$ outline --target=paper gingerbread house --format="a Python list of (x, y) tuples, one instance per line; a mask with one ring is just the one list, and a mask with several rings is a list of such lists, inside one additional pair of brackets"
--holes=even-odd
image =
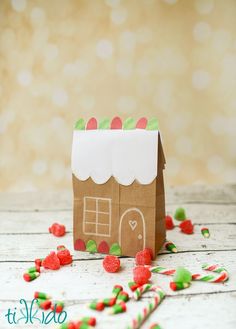
[(134, 256), (139, 251), (145, 248), (151, 248), (155, 256), (160, 249), (165, 239), (165, 206), (163, 172), (165, 161), (160, 135), (155, 120), (140, 119), (137, 123), (132, 119), (128, 119), (123, 123), (117, 116), (111, 123), (107, 120), (101, 121), (99, 126), (95, 118), (90, 119), (86, 125), (81, 118), (77, 123), (73, 134), (72, 157), (72, 166), (74, 199), (73, 222), (74, 246), (75, 250), (105, 253), (117, 255)]

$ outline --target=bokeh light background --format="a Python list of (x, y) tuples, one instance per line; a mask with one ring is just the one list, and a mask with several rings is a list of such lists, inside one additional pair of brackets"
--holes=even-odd
[(129, 116), (136, 118), (144, 115), (158, 118), (167, 160), (166, 181), (168, 185), (184, 184), (236, 182), (235, 144), (236, 140), (236, 0), (45, 0), (0, 0), (0, 191), (24, 191), (42, 189), (71, 188), (70, 156), (73, 124), (80, 117), (112, 117), (117, 114), (125, 118)]

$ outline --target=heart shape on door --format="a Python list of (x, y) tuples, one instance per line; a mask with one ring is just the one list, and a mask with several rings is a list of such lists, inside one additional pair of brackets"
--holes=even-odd
[(129, 223), (130, 226), (132, 230), (133, 232), (137, 226), (137, 221), (135, 220), (130, 220)]

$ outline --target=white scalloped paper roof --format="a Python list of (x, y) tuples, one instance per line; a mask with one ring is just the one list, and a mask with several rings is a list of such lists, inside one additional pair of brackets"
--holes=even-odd
[(102, 184), (107, 182), (112, 175), (118, 183), (128, 186), (136, 180), (141, 184), (149, 184), (157, 177), (158, 143), (158, 130), (150, 131), (142, 129), (135, 129), (133, 130), (74, 130), (73, 136), (72, 153), (72, 172), (78, 179), (84, 181), (91, 177), (94, 182), (98, 184)]

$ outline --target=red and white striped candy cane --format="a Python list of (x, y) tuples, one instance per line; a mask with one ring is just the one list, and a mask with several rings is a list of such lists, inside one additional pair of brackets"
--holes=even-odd
[(157, 292), (160, 290), (160, 287), (150, 284), (145, 284), (141, 286), (136, 289), (133, 294), (133, 298), (136, 300), (140, 299), (143, 294), (148, 291), (152, 291)]
[[(205, 264), (201, 267), (205, 270), (213, 272), (218, 273), (218, 275), (209, 274), (203, 274), (195, 273), (197, 274), (192, 274), (192, 280), (205, 282), (214, 283), (219, 283), (227, 281), (229, 277), (228, 273), (226, 269), (218, 265), (214, 264), (212, 265)], [(174, 275), (176, 271), (175, 269), (170, 269), (159, 266), (154, 266), (156, 267), (151, 267), (150, 270), (153, 273), (157, 273), (167, 275)]]
[(139, 329), (143, 323), (148, 317), (158, 306), (162, 301), (165, 296), (165, 294), (163, 290), (159, 287), (156, 286), (156, 291), (155, 289), (156, 296), (143, 308), (141, 312), (138, 313), (136, 317), (132, 319), (131, 323), (125, 328), (127, 329)]

